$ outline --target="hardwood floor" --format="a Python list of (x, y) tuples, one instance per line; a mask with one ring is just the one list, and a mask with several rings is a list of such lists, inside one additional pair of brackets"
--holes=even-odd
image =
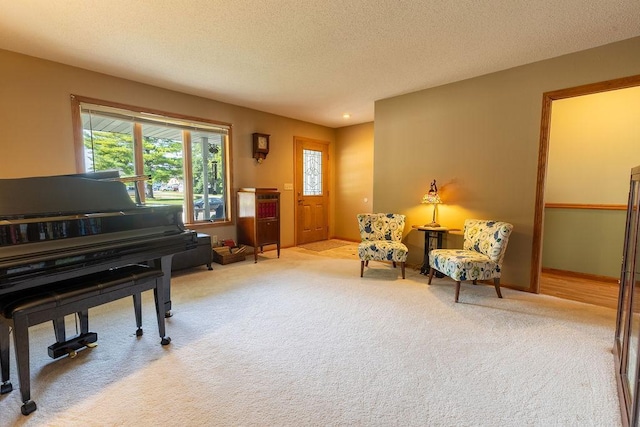
[(549, 269), (543, 269), (540, 275), (540, 293), (557, 297), (615, 309), (617, 309), (618, 295), (619, 286), (616, 279), (612, 278), (575, 273)]

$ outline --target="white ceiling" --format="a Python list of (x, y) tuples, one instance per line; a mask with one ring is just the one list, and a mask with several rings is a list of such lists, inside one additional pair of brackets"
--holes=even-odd
[[(373, 121), (374, 101), (606, 44), (640, 35), (640, 0), (226, 0), (0, 0), (0, 48), (187, 93), (332, 127), (337, 127)], [(342, 114), (351, 113), (351, 119), (344, 120)]]

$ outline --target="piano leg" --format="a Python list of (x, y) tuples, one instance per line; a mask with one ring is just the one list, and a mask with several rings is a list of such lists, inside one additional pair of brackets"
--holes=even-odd
[(9, 344), (9, 325), (5, 322), (0, 320), (0, 365), (1, 373), (0, 394), (5, 394), (10, 392), (13, 390), (11, 382), (9, 380)]
[(143, 335), (142, 322), (141, 299), (141, 293), (136, 293), (132, 295), (137, 328), (136, 333), (138, 337)]
[(164, 275), (164, 282), (163, 286), (165, 294), (164, 299), (164, 316), (167, 318), (172, 316), (171, 310), (172, 306), (171, 301), (171, 270), (172, 258), (174, 254), (164, 256), (159, 260), (153, 260), (148, 263), (153, 267), (160, 268)]
[(19, 316), (14, 319), (14, 328), (13, 328), (16, 363), (19, 368), (18, 373), (21, 396), (23, 403), (21, 409), (22, 415), (28, 415), (37, 409), (35, 402), (31, 400), (30, 391), (30, 377), (29, 354), (29, 337), (28, 328), (29, 326), (27, 317)]
[(161, 345), (168, 345), (172, 339), (166, 336), (165, 323), (165, 317), (166, 313), (163, 308), (166, 307), (164, 299), (166, 294), (166, 289), (164, 289), (164, 277), (160, 277), (155, 279), (156, 287), (154, 287), (154, 296), (157, 320), (159, 333), (161, 340)]
[(88, 310), (77, 311), (78, 320), (79, 318), (81, 336), (82, 335), (86, 334), (89, 332), (88, 319), (89, 319), (88, 314)]

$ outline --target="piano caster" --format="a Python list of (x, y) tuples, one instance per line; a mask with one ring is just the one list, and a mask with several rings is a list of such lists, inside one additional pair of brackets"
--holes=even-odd
[(139, 337), (143, 335), (143, 330), (142, 328), (138, 328), (136, 331), (136, 336)]
[(21, 409), (21, 413), (26, 416), (27, 415), (31, 414), (33, 412), (37, 409), (36, 403), (32, 400), (28, 400), (22, 405)]
[(171, 338), (169, 337), (162, 337), (161, 341), (161, 345), (166, 346), (164, 345), (168, 345), (171, 341)]
[(70, 358), (72, 359), (76, 357), (77, 356), (77, 352), (74, 350), (68, 350), (67, 353), (69, 357)]
[(8, 381), (3, 383), (0, 386), (0, 394), (5, 394), (11, 392), (13, 389), (11, 382)]
[(165, 318), (169, 318), (173, 316), (171, 315), (173, 315), (171, 311), (166, 311), (164, 316)]

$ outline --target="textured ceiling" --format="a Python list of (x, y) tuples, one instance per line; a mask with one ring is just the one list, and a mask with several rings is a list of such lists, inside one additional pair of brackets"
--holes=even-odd
[[(373, 121), (374, 101), (606, 44), (640, 35), (640, 0), (632, 0), (323, 0), (0, 0), (0, 48), (179, 91), (332, 127)], [(344, 120), (342, 114), (351, 113), (351, 119)]]

